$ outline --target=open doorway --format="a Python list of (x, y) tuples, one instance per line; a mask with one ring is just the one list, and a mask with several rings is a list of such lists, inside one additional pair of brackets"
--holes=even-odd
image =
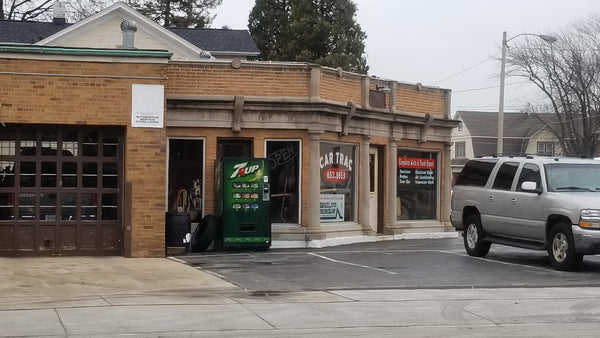
[(200, 139), (169, 139), (168, 187), (168, 198), (167, 211), (175, 213), (187, 213), (192, 222), (198, 222), (203, 216), (203, 208), (204, 158), (204, 140)]

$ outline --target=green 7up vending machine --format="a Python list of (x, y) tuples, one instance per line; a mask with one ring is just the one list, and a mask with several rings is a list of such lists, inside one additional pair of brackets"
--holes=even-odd
[(219, 250), (238, 249), (268, 249), (271, 244), (271, 232), (270, 187), (269, 176), (270, 162), (265, 158), (224, 158), (216, 163), (216, 181), (215, 190), (216, 212), (221, 221), (216, 234), (215, 248)]

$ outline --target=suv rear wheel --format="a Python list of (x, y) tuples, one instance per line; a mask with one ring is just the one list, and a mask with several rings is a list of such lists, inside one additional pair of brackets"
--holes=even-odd
[(572, 233), (569, 224), (565, 223), (558, 223), (551, 229), (549, 240), (548, 253), (552, 264), (556, 270), (565, 271), (570, 271), (576, 269), (582, 261), (583, 255), (576, 252)]
[(471, 215), (466, 218), (466, 226), (463, 235), (464, 241), (464, 245), (467, 253), (471, 256), (480, 257), (484, 257), (488, 253), (490, 249), (491, 243), (483, 241), (483, 230), (481, 225), (481, 221), (479, 215)]

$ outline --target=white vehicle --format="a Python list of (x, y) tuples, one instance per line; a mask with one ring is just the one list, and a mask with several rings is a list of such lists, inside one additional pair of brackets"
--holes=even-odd
[(492, 243), (501, 244), (540, 250), (547, 250), (552, 264), (556, 270), (572, 270), (577, 268), (582, 261), (583, 255), (600, 253), (600, 162), (593, 159), (530, 157), (493, 157), (470, 160), (457, 178), (452, 195), (451, 222), (455, 228), (463, 233), (465, 249), (470, 256), (484, 257), (489, 251)]

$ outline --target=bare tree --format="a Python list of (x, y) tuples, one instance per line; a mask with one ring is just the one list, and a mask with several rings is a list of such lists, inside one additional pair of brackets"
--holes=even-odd
[(565, 154), (589, 157), (595, 156), (599, 143), (598, 139), (600, 128), (600, 17), (596, 15), (571, 25), (559, 34), (548, 34), (557, 38), (556, 42), (549, 44), (539, 39), (522, 39), (520, 44), (513, 43), (507, 54), (507, 63), (510, 67), (509, 75), (524, 77), (528, 79), (543, 92), (547, 100), (546, 105), (537, 111), (555, 112), (557, 123), (545, 123), (560, 142)]
[[(38, 21), (52, 21), (53, 12), (53, 7), (57, 0), (0, 0), (0, 20), (29, 21), (33, 20)], [(96, 13), (120, 0), (63, 0), (66, 12), (65, 15), (68, 22), (76, 22)]]
[(0, 20), (5, 20), (26, 21), (36, 19), (47, 16), (51, 10), (54, 0), (0, 0)]
[[(65, 16), (68, 22), (77, 22), (102, 10), (118, 2), (123, 2), (137, 10), (151, 19), (167, 27), (208, 27), (216, 15), (210, 15), (209, 10), (213, 9), (221, 4), (223, 0), (162, 0), (158, 1), (148, 0), (62, 0), (66, 10)], [(27, 20), (52, 21), (52, 9), (57, 0), (0, 0), (0, 20), (29, 21)]]
[(68, 22), (77, 22), (86, 18), (96, 13), (113, 4), (119, 0), (83, 0), (81, 1), (65, 1), (65, 4), (68, 15)]

